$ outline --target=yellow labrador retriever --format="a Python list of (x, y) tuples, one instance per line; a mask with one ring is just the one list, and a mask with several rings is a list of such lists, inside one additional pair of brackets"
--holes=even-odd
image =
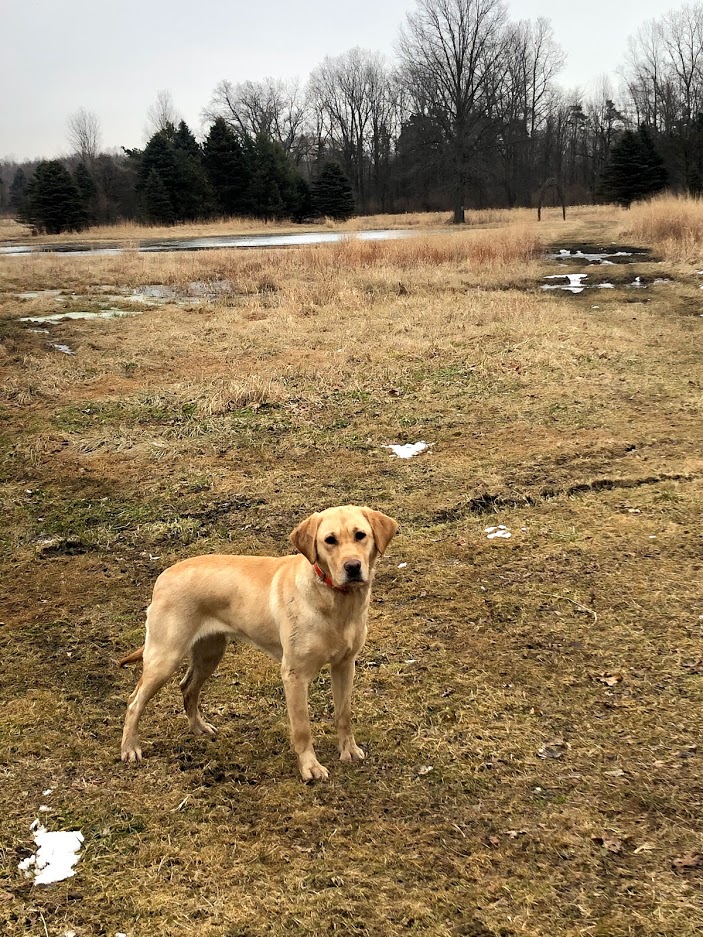
[(120, 662), (121, 666), (143, 658), (143, 673), (129, 700), (121, 746), (121, 758), (128, 763), (142, 761), (137, 725), (148, 702), (172, 676), (187, 655), (191, 662), (180, 685), (191, 728), (197, 734), (214, 737), (216, 729), (202, 718), (199, 708), (200, 689), (219, 664), (230, 640), (239, 639), (257, 647), (280, 661), (293, 745), (303, 781), (328, 777), (328, 770), (318, 762), (313, 748), (308, 709), (308, 684), (326, 664), (331, 665), (332, 688), (341, 761), (360, 761), (365, 755), (355, 742), (351, 724), (351, 697), (356, 658), (366, 640), (367, 616), (375, 564), (399, 528), (394, 519), (365, 507), (346, 506), (331, 508), (306, 518), (289, 536), (299, 554), (277, 558), (253, 556), (205, 555), (181, 561), (164, 571), (157, 579), (148, 612), (145, 645)]

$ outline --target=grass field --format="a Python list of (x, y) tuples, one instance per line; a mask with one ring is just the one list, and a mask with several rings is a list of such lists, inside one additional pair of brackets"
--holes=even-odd
[[(703, 907), (703, 790), (700, 743), (703, 726), (703, 471), (701, 238), (644, 233), (637, 214), (593, 207), (535, 224), (524, 212), (484, 218), (475, 229), (385, 243), (349, 243), (297, 250), (98, 257), (51, 255), (0, 258), (1, 575), (0, 930), (9, 935), (245, 937), (286, 934), (646, 937), (699, 934)], [(359, 661), (354, 701), (356, 736), (368, 755), (360, 767), (337, 762), (328, 674), (312, 686), (311, 707), (318, 758), (331, 769), (328, 783), (304, 786), (289, 748), (282, 687), (276, 665), (251, 648), (233, 648), (204, 692), (204, 715), (221, 729), (214, 745), (189, 736), (176, 683), (160, 692), (143, 720), (144, 766), (133, 770), (118, 761), (123, 709), (137, 677), (113, 664), (142, 640), (144, 612), (155, 575), (178, 558), (206, 552), (287, 553), (289, 530), (312, 510), (340, 503), (366, 503), (399, 519), (402, 528), (378, 570), (367, 645)], [(540, 291), (541, 277), (567, 271), (546, 257), (547, 249), (594, 243), (653, 247), (655, 257), (587, 271), (617, 287), (573, 295)], [(33, 847), (29, 825), (38, 816), (49, 830), (80, 829), (86, 838), (74, 879), (35, 887), (16, 868)], [(128, 318), (64, 322), (32, 333), (19, 317), (100, 308), (106, 294), (153, 284), (170, 286), (178, 300), (144, 307)], [(434, 443), (429, 453), (399, 461), (383, 445), (418, 440)], [(195, 301), (192, 282), (219, 284), (212, 302)], [(509, 526), (513, 538), (488, 540), (486, 526)], [(17, 292), (61, 288), (66, 296), (17, 297)], [(109, 302), (135, 312), (127, 296)], [(648, 289), (627, 286), (639, 274)]]

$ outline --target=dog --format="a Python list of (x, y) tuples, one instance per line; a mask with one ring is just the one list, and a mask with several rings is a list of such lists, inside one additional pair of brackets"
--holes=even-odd
[(217, 668), (231, 639), (250, 643), (280, 662), (293, 748), (303, 781), (328, 778), (328, 770), (318, 762), (313, 746), (308, 709), (308, 685), (326, 664), (330, 666), (340, 758), (344, 763), (362, 760), (365, 754), (355, 741), (351, 723), (351, 700), (356, 658), (366, 641), (368, 608), (376, 563), (398, 530), (397, 521), (368, 507), (342, 506), (315, 513), (300, 523), (289, 537), (298, 554), (281, 557), (203, 555), (178, 562), (159, 575), (147, 613), (145, 645), (119, 662), (120, 667), (143, 659), (143, 672), (128, 702), (120, 753), (124, 762), (142, 761), (138, 729), (140, 718), (151, 697), (172, 677), (184, 658), (189, 657), (189, 667), (180, 685), (190, 726), (194, 733), (214, 739), (216, 728), (203, 719), (198, 703), (203, 683)]

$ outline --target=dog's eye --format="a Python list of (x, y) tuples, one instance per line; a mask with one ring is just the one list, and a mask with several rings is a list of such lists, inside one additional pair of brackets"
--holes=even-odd
[(329, 545), (334, 545), (338, 542), (337, 541), (336, 537), (333, 535), (329, 535), (325, 538), (325, 542)]
[(355, 535), (355, 539), (358, 541), (363, 541), (366, 537), (366, 533), (362, 531), (357, 531)]

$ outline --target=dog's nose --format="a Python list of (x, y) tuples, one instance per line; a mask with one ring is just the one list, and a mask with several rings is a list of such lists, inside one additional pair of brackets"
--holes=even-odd
[(349, 578), (357, 578), (360, 576), (361, 568), (361, 560), (349, 560), (344, 562), (344, 568), (346, 573)]

